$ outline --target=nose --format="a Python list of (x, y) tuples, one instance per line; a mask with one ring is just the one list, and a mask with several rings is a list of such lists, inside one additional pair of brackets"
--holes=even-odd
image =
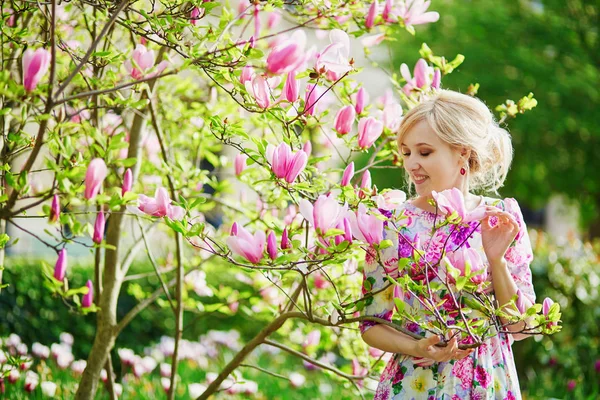
[(419, 170), (420, 168), (420, 164), (414, 159), (409, 156), (404, 158), (404, 168), (409, 172), (415, 172)]

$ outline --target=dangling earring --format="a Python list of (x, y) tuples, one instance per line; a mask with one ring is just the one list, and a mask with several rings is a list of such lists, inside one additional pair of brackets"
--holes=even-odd
[(460, 174), (464, 176), (466, 173), (466, 171), (464, 167), (463, 166), (460, 170)]

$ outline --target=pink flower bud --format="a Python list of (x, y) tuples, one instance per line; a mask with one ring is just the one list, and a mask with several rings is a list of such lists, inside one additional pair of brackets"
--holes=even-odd
[(304, 61), (305, 55), (305, 50), (306, 36), (303, 30), (298, 30), (290, 38), (276, 45), (268, 56), (266, 61), (267, 65), (267, 71), (272, 74), (280, 74), (290, 72), (298, 68), (299, 65)]
[(239, 176), (245, 168), (246, 166), (246, 161), (248, 158), (248, 156), (242, 153), (240, 153), (235, 157), (234, 164), (235, 172), (236, 176)]
[(133, 180), (132, 175), (132, 171), (129, 167), (125, 172), (123, 180), (122, 189), (122, 197), (126, 193), (130, 191), (131, 191), (132, 187)]
[(342, 187), (350, 184), (350, 182), (354, 175), (354, 162), (351, 162), (344, 170), (342, 179), (341, 184)]
[(320, 97), (320, 92), (317, 85), (307, 84), (306, 88), (305, 101), (304, 111), (305, 115), (314, 115), (316, 104)]
[(50, 212), (50, 216), (49, 218), (50, 222), (55, 222), (59, 219), (60, 215), (60, 203), (59, 196), (55, 194), (52, 201)]
[(436, 68), (434, 71), (433, 79), (431, 85), (434, 89), (438, 89), (440, 88), (441, 80), (441, 74), (440, 70)]
[(352, 105), (347, 105), (340, 109), (336, 115), (334, 122), (334, 126), (336, 130), (340, 135), (344, 135), (348, 133), (352, 130), (352, 126), (355, 118), (355, 109)]
[(100, 211), (97, 215), (95, 222), (94, 227), (93, 241), (97, 244), (101, 244), (104, 237), (105, 223), (105, 217), (103, 211)]
[(262, 108), (268, 108), (270, 105), (270, 89), (266, 79), (261, 75), (255, 74), (251, 81), (246, 81), (245, 84), (247, 90), (249, 94), (253, 96), (258, 106)]
[(64, 247), (63, 249), (59, 251), (58, 259), (57, 259), (54, 270), (54, 278), (60, 281), (63, 281), (65, 277), (66, 273), (67, 265), (67, 251)]
[(357, 93), (356, 98), (356, 102), (355, 109), (357, 114), (361, 114), (364, 109), (365, 106), (368, 101), (369, 97), (368, 94), (364, 88), (365, 87), (361, 87)]
[(202, 16), (204, 12), (204, 9), (201, 10), (200, 8), (196, 7), (194, 7), (190, 13), (190, 23), (195, 26), (197, 25), (198, 21)]
[(247, 81), (251, 81), (254, 73), (254, 71), (253, 67), (247, 65), (242, 68), (242, 72), (240, 77), (240, 81), (243, 85)]
[(84, 294), (82, 300), (82, 304), (81, 302), (83, 308), (88, 308), (92, 306), (93, 302), (93, 285), (91, 280), (88, 280), (86, 284), (87, 289), (88, 287), (88, 291), (85, 295)]
[(285, 95), (285, 99), (293, 104), (298, 98), (299, 94), (299, 86), (298, 82), (295, 78), (296, 75), (294, 71), (290, 71), (287, 75), (286, 81), (285, 82), (283, 91)]
[(308, 140), (303, 146), (303, 150), (307, 155), (309, 158), (312, 152), (312, 144), (310, 140)]
[(350, 243), (351, 245), (353, 241), (352, 238), (352, 230), (350, 222), (348, 218), (344, 218), (343, 223), (345, 233), (344, 234), (344, 239)]
[(429, 78), (428, 76), (429, 68), (426, 61), (422, 58), (417, 61), (415, 68), (414, 74), (415, 72), (416, 87), (423, 88), (429, 84)]
[(278, 25), (282, 17), (280, 13), (275, 11), (269, 13), (267, 26), (269, 30), (273, 29), (274, 27)]
[(25, 90), (29, 92), (35, 89), (42, 78), (46, 73), (50, 65), (51, 59), (51, 53), (43, 48), (41, 48), (34, 51), (28, 48), (23, 55), (22, 61), (23, 73), (23, 83)]
[(271, 259), (271, 260), (275, 260), (277, 257), (277, 244), (276, 237), (273, 231), (271, 231), (268, 236), (267, 241), (267, 250), (268, 254)]
[(99, 192), (102, 184), (108, 173), (108, 171), (105, 162), (100, 158), (96, 158), (91, 160), (88, 167), (85, 178), (85, 199), (93, 199)]
[(525, 305), (523, 299), (523, 294), (520, 289), (518, 289), (516, 294), (517, 294), (516, 306), (519, 312), (522, 314), (526, 312)]
[(288, 237), (288, 232), (287, 228), (285, 228), (282, 235), (281, 244), (281, 248), (283, 249), (287, 249), (292, 248), (291, 243)]
[(362, 176), (361, 180), (361, 184), (360, 188), (363, 189), (370, 189), (371, 187), (371, 175), (369, 170), (365, 170), (365, 171)]
[(554, 303), (555, 302), (551, 299), (547, 297), (546, 297), (543, 302), (543, 306), (542, 310), (544, 315), (547, 316), (548, 316), (551, 307)]
[(230, 236), (237, 236), (238, 230), (238, 226), (237, 222), (234, 222), (232, 225), (230, 232)]
[(372, 117), (366, 118), (361, 118), (358, 125), (358, 146), (363, 149), (370, 148), (373, 144), (379, 137), (383, 131), (383, 123), (379, 121)]
[(374, 0), (371, 4), (368, 10), (365, 21), (365, 28), (370, 29), (374, 26), (374, 22), (376, 17), (378, 13), (378, 1)]

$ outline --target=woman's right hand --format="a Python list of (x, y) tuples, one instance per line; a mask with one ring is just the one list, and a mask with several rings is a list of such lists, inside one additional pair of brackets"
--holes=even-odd
[[(440, 335), (434, 335), (429, 337), (418, 340), (416, 344), (416, 352), (419, 354), (417, 358), (421, 358), (423, 360), (418, 360), (416, 363), (422, 366), (430, 365), (434, 362), (447, 362), (453, 359), (459, 360), (466, 357), (472, 353), (473, 349), (459, 349), (458, 346), (456, 336), (453, 336), (448, 343), (446, 347), (439, 347), (435, 345), (441, 341)], [(433, 362), (428, 362), (429, 360)]]

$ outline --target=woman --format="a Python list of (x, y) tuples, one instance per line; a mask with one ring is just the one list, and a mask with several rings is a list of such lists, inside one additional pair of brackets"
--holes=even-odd
[[(465, 245), (478, 251), (488, 270), (487, 278), (499, 304), (507, 304), (519, 289), (525, 309), (536, 301), (529, 266), (533, 256), (526, 228), (517, 202), (513, 199), (502, 200), (471, 194), (472, 190), (495, 192), (503, 183), (512, 159), (512, 147), (509, 134), (496, 123), (489, 109), (480, 101), (472, 97), (451, 91), (438, 91), (434, 95), (408, 112), (404, 118), (398, 133), (398, 146), (409, 183), (415, 186), (417, 196), (403, 204), (396, 212), (404, 212), (409, 222), (399, 233), (386, 227), (385, 234), (395, 245), (380, 252), (380, 264), (371, 252), (367, 253), (364, 270), (364, 279), (370, 279), (373, 292), (388, 285), (383, 267), (411, 254), (413, 246), (425, 252), (424, 257), (435, 260), (444, 247), (448, 253), (464, 242), (471, 230), (478, 226)], [(486, 340), (478, 349), (460, 350), (456, 338), (451, 339), (445, 347), (434, 346), (441, 340), (437, 335), (427, 336), (417, 324), (402, 320), (403, 327), (424, 337), (418, 340), (385, 325), (366, 320), (360, 326), (363, 340), (371, 346), (394, 354), (381, 377), (374, 399), (521, 399), (520, 390), (511, 347), (512, 340), (520, 340), (528, 335), (502, 333)], [(439, 192), (456, 187), (462, 193), (467, 211), (483, 207), (485, 217), (467, 227), (451, 232), (450, 226), (437, 230), (432, 238), (432, 226), (437, 208), (431, 205), (432, 191)], [(363, 313), (392, 321), (394, 289), (391, 287), (376, 294)], [(424, 311), (421, 303), (411, 295), (402, 294), (406, 307), (415, 312)], [(522, 323), (505, 326), (505, 331), (518, 332), (524, 328)]]

